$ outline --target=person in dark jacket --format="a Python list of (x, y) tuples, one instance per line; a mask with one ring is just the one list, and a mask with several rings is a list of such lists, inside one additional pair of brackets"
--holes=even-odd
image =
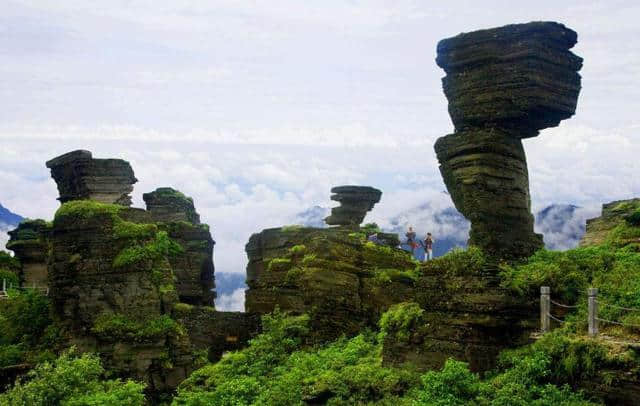
[(433, 259), (433, 246), (434, 240), (431, 233), (427, 233), (427, 234), (423, 244), (424, 245), (425, 253), (425, 260), (429, 260)]

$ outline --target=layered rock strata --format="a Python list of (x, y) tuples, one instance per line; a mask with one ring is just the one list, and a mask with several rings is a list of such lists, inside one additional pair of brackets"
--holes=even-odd
[(332, 194), (331, 199), (340, 203), (340, 206), (331, 209), (331, 215), (324, 220), (328, 225), (345, 226), (357, 226), (361, 224), (368, 211), (370, 211), (380, 200), (382, 193), (380, 190), (371, 187), (363, 186), (339, 186), (331, 189)]
[(491, 369), (500, 350), (526, 342), (538, 319), (535, 304), (515, 297), (499, 286), (499, 279), (495, 274), (479, 269), (469, 269), (476, 260), (469, 260), (469, 267), (448, 261), (433, 261), (419, 265), (405, 251), (368, 242), (358, 235), (341, 228), (318, 229), (310, 228), (281, 228), (265, 230), (252, 236), (246, 247), (248, 257), (246, 303), (247, 311), (261, 314), (273, 311), (277, 307), (288, 312), (309, 314), (314, 338), (322, 342), (336, 338), (343, 334), (352, 335), (367, 327), (376, 328), (380, 316), (393, 305), (404, 302), (416, 302), (423, 311), (423, 319), (406, 341), (389, 334), (384, 346), (385, 362), (399, 364), (410, 361), (421, 369), (440, 368), (448, 357), (468, 361), (474, 370)]
[(47, 264), (49, 249), (49, 241), (52, 228), (52, 224), (42, 220), (24, 220), (19, 224), (17, 228), (9, 232), (10, 240), (6, 245), (7, 249), (12, 250), (20, 263), (20, 269), (18, 273), (19, 279), (22, 284), (29, 287), (34, 287), (45, 289), (48, 287), (47, 269)]
[(200, 224), (200, 218), (194, 207), (193, 199), (174, 189), (169, 187), (161, 187), (152, 192), (143, 194), (143, 200), (145, 201), (146, 207), (156, 221), (171, 222), (185, 221), (194, 224)]
[(77, 150), (62, 155), (46, 162), (46, 166), (51, 169), (51, 174), (57, 185), (60, 197), (58, 199), (62, 203), (73, 200), (92, 200), (104, 203), (113, 203), (128, 206), (132, 204), (130, 194), (133, 189), (133, 184), (137, 182), (130, 164), (126, 161), (119, 159), (94, 159), (89, 151)]
[(214, 279), (213, 250), (215, 242), (212, 238), (208, 226), (200, 223), (200, 218), (194, 207), (193, 199), (172, 188), (164, 187), (143, 195), (147, 210), (154, 222), (162, 223), (161, 228), (167, 231), (169, 236), (183, 247), (184, 251), (170, 258), (171, 265), (176, 277), (176, 288), (181, 302), (192, 304), (213, 305), (215, 284)]
[(526, 158), (521, 140), (538, 135), (539, 130), (557, 125), (574, 114), (580, 87), (579, 71), (583, 60), (569, 51), (577, 41), (576, 33), (560, 24), (549, 22), (534, 22), (466, 33), (438, 42), (436, 63), (448, 74), (443, 79), (443, 88), (449, 103), (449, 112), (455, 127), (455, 132), (439, 139), (435, 145), (441, 173), (457, 209), (471, 221), (470, 244), (477, 245), (498, 258), (507, 259), (526, 257), (543, 246), (542, 237), (532, 231), (534, 220), (531, 212)]

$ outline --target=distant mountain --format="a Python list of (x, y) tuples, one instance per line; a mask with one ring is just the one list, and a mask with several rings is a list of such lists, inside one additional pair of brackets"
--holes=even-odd
[(8, 227), (14, 227), (18, 225), (24, 218), (12, 212), (0, 204), (0, 225), (4, 225)]
[(543, 234), (545, 245), (548, 249), (557, 250), (566, 250), (576, 247), (585, 232), (586, 220), (600, 215), (600, 208), (584, 208), (570, 204), (553, 204), (546, 207), (537, 213), (535, 217), (535, 228), (536, 232)]
[(4, 250), (6, 242), (8, 241), (8, 237), (7, 232), (12, 229), (16, 227), (24, 218), (12, 212), (0, 204), (0, 250)]

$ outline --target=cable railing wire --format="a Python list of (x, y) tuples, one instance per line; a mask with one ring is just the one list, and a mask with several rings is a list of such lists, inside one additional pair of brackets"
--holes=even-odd
[(625, 327), (640, 328), (640, 325), (628, 323), (624, 323), (616, 321), (605, 319), (600, 318), (596, 318), (596, 320), (607, 323), (609, 323), (622, 326)]
[(603, 302), (600, 300), (596, 300), (596, 302), (600, 305), (604, 306), (618, 309), (622, 310), (631, 311), (640, 312), (640, 309), (636, 308), (629, 308), (621, 306), (611, 304), (604, 302)]
[(551, 299), (550, 298), (550, 302), (555, 305), (560, 307), (567, 308), (578, 308), (581, 306), (577, 305), (566, 305), (555, 301)]
[(547, 317), (548, 316), (552, 319), (556, 321), (561, 323), (565, 323), (567, 321), (557, 318), (551, 314), (549, 313), (547, 313)]

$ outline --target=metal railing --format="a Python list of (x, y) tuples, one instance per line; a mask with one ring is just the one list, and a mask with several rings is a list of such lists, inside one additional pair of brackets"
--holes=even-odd
[[(598, 288), (588, 288), (587, 295), (587, 304), (588, 312), (587, 319), (589, 336), (594, 337), (599, 334), (599, 322), (640, 329), (640, 325), (612, 320), (601, 318), (598, 312), (600, 306), (614, 308), (618, 310), (633, 312), (640, 312), (640, 309), (624, 307), (604, 302), (598, 298)], [(579, 308), (581, 305), (568, 305), (551, 300), (551, 288), (543, 285), (540, 289), (540, 314), (541, 332), (544, 333), (550, 331), (550, 322), (553, 320), (561, 324), (567, 322), (561, 318), (554, 316), (551, 312), (552, 305), (567, 309), (572, 309)]]
[(33, 282), (32, 286), (14, 286), (12, 282), (2, 278), (2, 290), (0, 290), (0, 299), (4, 299), (9, 297), (8, 291), (13, 289), (18, 290), (33, 290), (41, 292), (45, 295), (49, 295), (49, 287), (37, 286), (35, 282)]

